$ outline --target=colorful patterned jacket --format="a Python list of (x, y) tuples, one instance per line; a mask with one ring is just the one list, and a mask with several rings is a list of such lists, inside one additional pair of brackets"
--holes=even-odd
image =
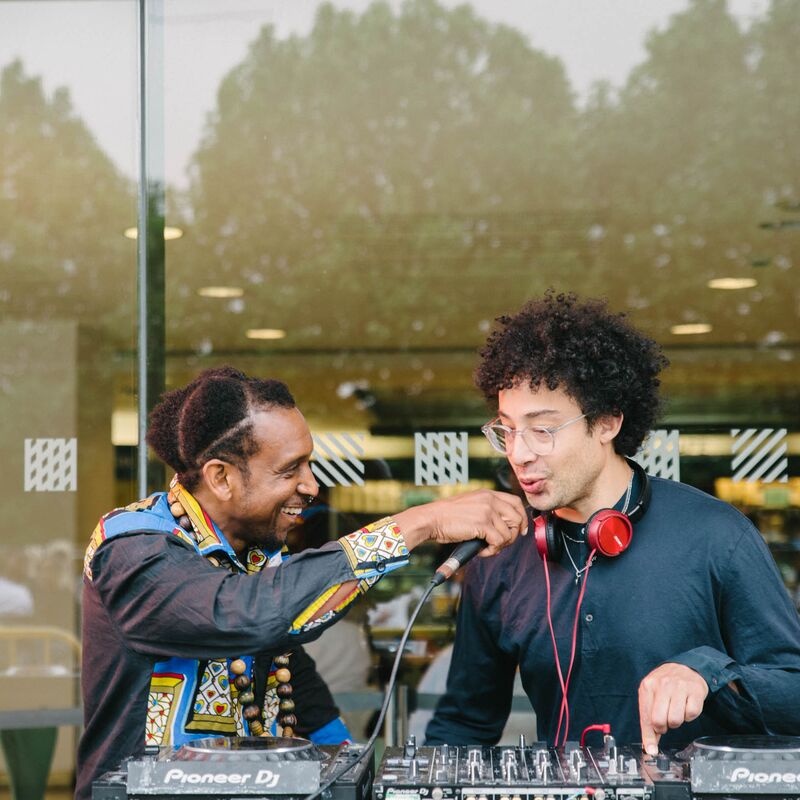
[[(315, 638), (385, 573), (408, 563), (408, 551), (397, 526), (391, 519), (382, 520), (321, 548), (291, 556), (284, 553), (268, 554), (253, 546), (241, 561), (194, 497), (173, 480), (172, 491), (178, 493), (193, 526), (190, 533), (179, 526), (170, 511), (166, 493), (157, 493), (138, 503), (106, 514), (96, 527), (86, 553), (84, 572), (84, 660), (83, 683), (86, 726), (79, 750), (78, 796), (89, 796), (91, 780), (149, 744), (175, 745), (209, 735), (248, 735), (248, 722), (242, 718), (236, 688), (229, 679), (230, 660), (239, 657), (245, 659), (264, 712), (264, 728), (276, 731), (277, 697), (272, 658), (289, 650), (298, 721), (297, 732), (321, 743), (345, 740), (348, 735), (328, 691), (299, 644)], [(311, 617), (342, 584), (356, 579), (353, 591), (332, 610), (312, 622)]]

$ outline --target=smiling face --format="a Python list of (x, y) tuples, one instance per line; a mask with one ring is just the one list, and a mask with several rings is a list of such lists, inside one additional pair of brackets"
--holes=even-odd
[(225, 504), (225, 520), (219, 520), (221, 528), (237, 552), (254, 545), (273, 552), (281, 548), (291, 528), (299, 522), (299, 515), (309, 499), (316, 496), (319, 488), (310, 468), (310, 459), (313, 448), (313, 441), (306, 420), (297, 408), (272, 407), (255, 413), (253, 417), (253, 436), (258, 446), (256, 453), (249, 459), (247, 472), (231, 468), (230, 497)]
[[(621, 423), (621, 416), (597, 420), (590, 430), (585, 419), (580, 419), (555, 433), (555, 445), (551, 453), (543, 456), (534, 454), (520, 436), (515, 436), (507, 457), (530, 506), (539, 511), (562, 510), (559, 515), (581, 521), (606, 503), (609, 490), (604, 473), (608, 465), (620, 461), (613, 451), (613, 440)], [(544, 385), (534, 390), (526, 382), (500, 392), (498, 398), (499, 419), (505, 426), (517, 430), (534, 425), (553, 428), (579, 416), (583, 413), (577, 403), (561, 389), (551, 390)]]

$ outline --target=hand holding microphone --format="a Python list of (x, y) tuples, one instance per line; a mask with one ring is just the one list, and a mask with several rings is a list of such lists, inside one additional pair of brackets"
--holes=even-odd
[(490, 490), (478, 490), (427, 504), (410, 508), (393, 516), (399, 526), (409, 550), (426, 541), (431, 541), (441, 544), (465, 542), (478, 539), (486, 545), (484, 549), (477, 545), (482, 555), (493, 555), (513, 542), (519, 534), (526, 535), (528, 528), (527, 517), (521, 500), (514, 495)]

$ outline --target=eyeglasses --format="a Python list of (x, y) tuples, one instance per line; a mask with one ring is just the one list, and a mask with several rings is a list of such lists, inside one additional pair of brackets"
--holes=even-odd
[(513, 449), (515, 436), (520, 436), (528, 448), (536, 455), (542, 456), (550, 454), (555, 448), (555, 434), (562, 429), (583, 418), (587, 415), (583, 414), (554, 427), (532, 426), (514, 430), (496, 420), (482, 426), (481, 430), (495, 450), (507, 456)]

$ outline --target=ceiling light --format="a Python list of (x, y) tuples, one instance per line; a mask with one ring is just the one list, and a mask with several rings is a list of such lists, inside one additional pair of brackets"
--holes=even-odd
[(712, 289), (733, 290), (752, 288), (757, 285), (757, 280), (753, 278), (722, 277), (709, 280), (707, 286)]
[(246, 333), (247, 338), (254, 339), (271, 340), (284, 338), (286, 336), (286, 332), (280, 329), (263, 328), (259, 329), (249, 329)]
[(708, 333), (712, 330), (712, 326), (707, 323), (690, 323), (688, 324), (683, 324), (673, 325), (670, 329), (671, 333), (677, 335), (692, 335)]
[(800, 220), (788, 220), (784, 219), (779, 221), (766, 221), (758, 224), (760, 228), (766, 230), (771, 230), (776, 231), (785, 230), (800, 229)]
[(197, 289), (197, 294), (202, 297), (223, 299), (238, 298), (243, 296), (244, 291), (241, 287), (221, 286), (208, 286)]
[[(166, 226), (164, 228), (164, 241), (177, 239), (182, 237), (184, 233), (182, 229), (176, 227)], [(135, 240), (138, 238), (138, 230), (135, 226), (124, 230), (124, 237)]]

